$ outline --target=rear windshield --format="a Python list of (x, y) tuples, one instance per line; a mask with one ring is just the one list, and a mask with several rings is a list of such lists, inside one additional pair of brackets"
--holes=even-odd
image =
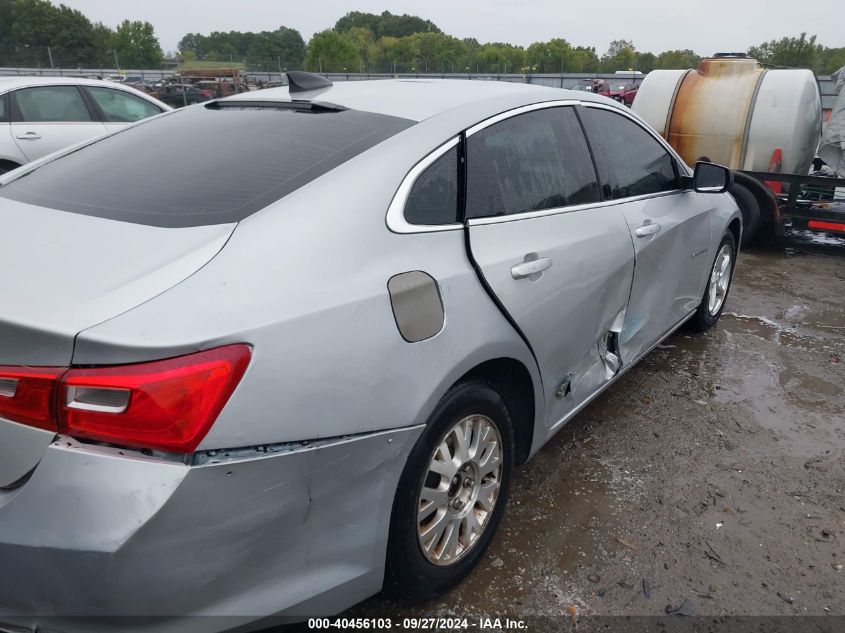
[(177, 111), (128, 129), (36, 169), (29, 174), (0, 187), (0, 197), (75, 213), (161, 227), (182, 227), (237, 222), (299, 188), (359, 154), (414, 124), (411, 120), (358, 111), (317, 109), (313, 111), (283, 107), (197, 107)]

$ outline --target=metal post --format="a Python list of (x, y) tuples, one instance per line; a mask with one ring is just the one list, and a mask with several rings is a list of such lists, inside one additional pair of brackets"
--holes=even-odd
[(237, 94), (239, 91), (238, 86), (235, 82), (235, 74), (233, 57), (230, 53), (230, 70), (232, 78), (232, 88), (234, 93)]
[(280, 77), (280, 83), (282, 80), (282, 67), (280, 57), (280, 55), (277, 59)]
[(55, 69), (54, 68), (54, 64), (51, 49), (51, 48), (48, 44), (47, 48), (50, 64), (51, 70)]
[(116, 49), (112, 49), (113, 51), (116, 68), (116, 72), (120, 75), (120, 67), (118, 59), (118, 57)]

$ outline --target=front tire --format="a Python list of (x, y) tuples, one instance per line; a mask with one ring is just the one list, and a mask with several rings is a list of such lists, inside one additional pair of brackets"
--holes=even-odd
[(712, 265), (702, 300), (696, 312), (690, 320), (690, 324), (694, 330), (701, 332), (705, 331), (715, 325), (724, 310), (732, 279), (736, 261), (736, 240), (729, 229), (724, 235), (717, 250), (717, 254)]
[(407, 599), (430, 599), (443, 593), (463, 579), (476, 565), (489, 545), (505, 510), (514, 464), (514, 445), (511, 419), (501, 396), (493, 386), (480, 380), (470, 380), (458, 384), (447, 393), (433, 412), (425, 429), (412, 450), (399, 482), (394, 503), (387, 552), (385, 591), (395, 596)]

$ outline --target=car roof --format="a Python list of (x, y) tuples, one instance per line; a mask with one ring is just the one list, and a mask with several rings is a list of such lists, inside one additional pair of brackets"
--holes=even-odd
[[(482, 102), (489, 108), (499, 101), (511, 108), (514, 101), (526, 104), (564, 99), (605, 101), (600, 97), (593, 98), (580, 92), (516, 82), (488, 80), (424, 79), (391, 79), (387, 80), (361, 80), (339, 81), (326, 88), (305, 92), (295, 93), (294, 99), (334, 105), (356, 110), (366, 111), (420, 121), (430, 118), (457, 107)], [(288, 102), (292, 100), (287, 86), (244, 93), (227, 97), (224, 101), (277, 101)]]

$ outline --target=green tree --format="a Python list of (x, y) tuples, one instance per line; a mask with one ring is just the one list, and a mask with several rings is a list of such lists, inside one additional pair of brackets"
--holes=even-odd
[(597, 73), (600, 68), (600, 61), (598, 56), (594, 47), (585, 47), (579, 46), (574, 49), (574, 56), (576, 61), (576, 65), (572, 72), (587, 73)]
[(525, 63), (525, 48), (504, 43), (488, 43), (480, 46), (475, 53), (475, 65), (483, 72), (494, 73), (520, 73)]
[(636, 65), (637, 55), (635, 47), (632, 41), (620, 39), (611, 42), (607, 51), (601, 60), (601, 67), (604, 72), (611, 72), (633, 70)]
[(305, 65), (306, 70), (324, 72), (357, 72), (359, 68), (360, 57), (355, 41), (346, 35), (333, 30), (326, 30), (314, 35), (308, 43)]
[(830, 75), (839, 70), (840, 68), (845, 67), (845, 47), (837, 48), (829, 48), (825, 47), (821, 52), (821, 58), (817, 70), (818, 73), (824, 75)]
[(364, 12), (354, 11), (348, 13), (336, 22), (334, 30), (339, 32), (344, 33), (355, 27), (369, 29), (373, 34), (375, 38), (386, 37), (405, 37), (416, 33), (431, 32), (440, 33), (441, 31), (434, 23), (417, 16), (404, 14), (398, 15), (385, 11), (380, 15)]
[(748, 54), (759, 61), (769, 65), (786, 67), (816, 69), (821, 56), (821, 46), (816, 43), (817, 37), (814, 35), (808, 38), (806, 33), (801, 33), (799, 37), (785, 37), (778, 40), (774, 40), (749, 48)]
[(650, 52), (638, 52), (636, 58), (636, 65), (635, 70), (639, 71), (645, 74), (657, 68), (657, 56)]
[(163, 53), (151, 23), (147, 22), (124, 20), (117, 28), (113, 40), (114, 48), (117, 53), (120, 65), (124, 67), (145, 68), (156, 68), (160, 66), (163, 60)]
[(659, 54), (656, 59), (655, 69), (674, 69), (679, 70), (696, 68), (701, 58), (692, 50), (687, 49), (685, 50), (675, 50), (665, 51)]

